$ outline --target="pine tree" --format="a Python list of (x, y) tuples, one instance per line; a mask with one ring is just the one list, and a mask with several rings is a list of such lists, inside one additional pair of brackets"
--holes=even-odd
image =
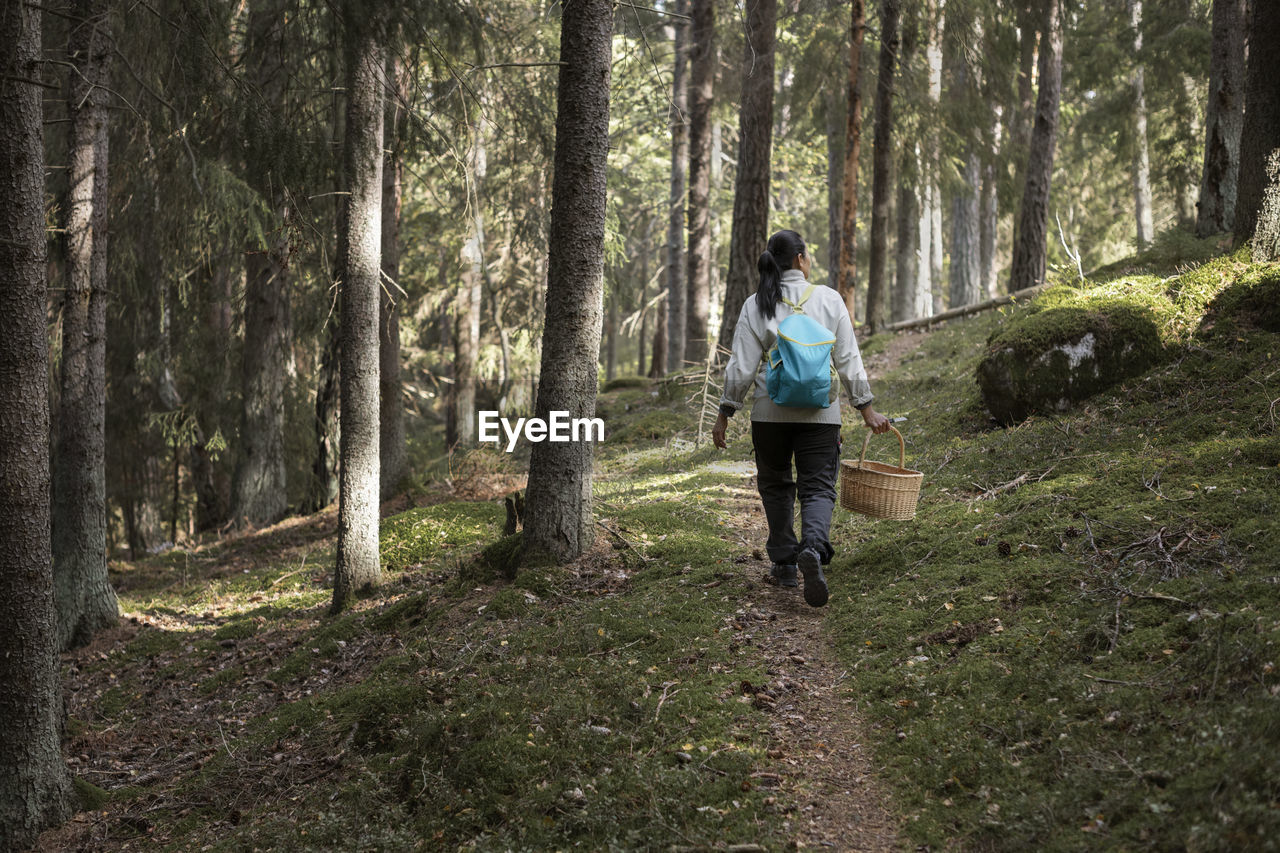
[(382, 582), (379, 546), (379, 339), (381, 212), (384, 110), (383, 105), (385, 57), (381, 34), (358, 0), (350, 0), (343, 11), (347, 42), (347, 106), (344, 170), (349, 192), (340, 252), (344, 277), (341, 286), (341, 459), (337, 559), (332, 610), (341, 610), (353, 592)]
[(1253, 236), (1268, 184), (1266, 169), (1272, 153), (1280, 144), (1280, 66), (1280, 3), (1254, 0), (1248, 32), (1248, 59), (1245, 112), (1241, 138), (1240, 159), (1237, 181), (1237, 203), (1234, 221), (1235, 236), (1241, 241), (1250, 240)]
[[(712, 118), (711, 113), (717, 51), (715, 47), (715, 0), (692, 0), (691, 61), (688, 197), (687, 294), (685, 345), (685, 363), (701, 363), (707, 358), (709, 307), (712, 275), (710, 205), (712, 169)], [(669, 369), (678, 369), (683, 364), (671, 364)]]
[(1030, 148), (1011, 270), (1010, 291), (1015, 292), (1043, 282), (1046, 268), (1048, 210), (1059, 110), (1062, 64), (1062, 29), (1060, 0), (1046, 0), (1046, 15), (1040, 46), (1038, 73), (1039, 83), (1034, 124), (1030, 139)]
[(881, 43), (876, 91), (873, 137), (873, 173), (871, 238), (867, 296), (866, 319), (869, 331), (876, 333), (884, 323), (890, 210), (893, 159), (892, 151), (894, 80), (899, 44), (899, 29), (901, 14), (901, 0), (881, 0)]
[(858, 199), (857, 191), (861, 143), (862, 117), (861, 54), (866, 28), (864, 0), (851, 0), (850, 39), (848, 77), (846, 92), (847, 104), (842, 184), (840, 258), (836, 279), (838, 290), (843, 298), (851, 319), (856, 320), (856, 230)]
[(389, 138), (383, 167), (381, 256), (382, 280), (379, 322), (380, 366), (379, 370), (380, 398), (380, 493), (384, 500), (392, 496), (408, 473), (400, 358), (400, 306), (404, 292), (400, 284), (400, 223), (403, 201), (403, 181), (410, 80), (408, 67), (398, 52), (403, 49), (402, 40), (396, 39), (391, 44), (387, 63), (386, 80), (388, 87), (386, 102), (385, 131)]
[(742, 97), (739, 118), (739, 146), (736, 175), (729, 266), (719, 339), (720, 346), (729, 349), (732, 345), (734, 329), (743, 304), (754, 289), (752, 283), (757, 277), (757, 262), (768, 239), (773, 114), (777, 0), (752, 0), (748, 3), (746, 35), (744, 43)]
[(665, 360), (660, 369), (654, 368), (656, 375), (664, 375), (667, 370), (677, 370), (684, 365), (685, 355), (688, 293), (685, 275), (685, 252), (686, 179), (689, 167), (687, 48), (689, 26), (684, 19), (689, 10), (689, 0), (676, 0), (676, 19), (672, 26), (674, 61), (669, 127), (672, 139), (667, 241), (666, 279), (668, 292), (665, 317)]
[(78, 0), (68, 45), (70, 131), (66, 248), (67, 286), (63, 303), (61, 394), (53, 478), (52, 542), (60, 649), (87, 644), (95, 632), (118, 622), (119, 606), (108, 579), (106, 553), (105, 441), (107, 256), (108, 116), (109, 65), (112, 48), (107, 4), (99, 0)]
[[(601, 319), (606, 201), (606, 165), (609, 143), (609, 94), (613, 14), (610, 0), (575, 0), (563, 8), (555, 144), (545, 329), (535, 416), (546, 419), (551, 411), (567, 411), (570, 418), (592, 418), (595, 411)], [(534, 445), (530, 459), (523, 543), (527, 552), (565, 562), (586, 550), (595, 538), (592, 505), (593, 444), (585, 441), (543, 442)]]
[(33, 842), (40, 831), (70, 816), (70, 780), (60, 751), (61, 708), (50, 532), (49, 408), (44, 215), (41, 80), (41, 16), (36, 4), (8, 2), (0, 4), (0, 355), (0, 464), (4, 485), (0, 492), (0, 730), (4, 733), (0, 755), (0, 850), (22, 850)]
[(1196, 235), (1202, 237), (1232, 230), (1236, 200), (1240, 150), (1240, 137), (1244, 117), (1245, 97), (1245, 44), (1247, 0), (1214, 0), (1212, 10), (1212, 44), (1204, 155), (1196, 228)]

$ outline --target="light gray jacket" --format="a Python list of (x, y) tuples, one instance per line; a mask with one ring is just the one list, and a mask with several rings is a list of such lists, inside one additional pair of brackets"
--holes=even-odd
[[(757, 299), (754, 294), (745, 301), (736, 326), (731, 354), (726, 370), (721, 404), (741, 408), (749, 390), (754, 386), (754, 398), (751, 417), (752, 421), (841, 424), (839, 396), (826, 408), (779, 407), (769, 397), (766, 389), (764, 357), (775, 341), (779, 322), (794, 312), (785, 302), (779, 301), (773, 318), (766, 318), (757, 306)], [(841, 382), (855, 406), (863, 406), (873, 399), (848, 311), (841, 296), (831, 287), (817, 286), (803, 306), (803, 313), (834, 332), (836, 337), (832, 358)], [(798, 304), (808, 284), (802, 273), (795, 269), (782, 271), (781, 279), (784, 298)]]

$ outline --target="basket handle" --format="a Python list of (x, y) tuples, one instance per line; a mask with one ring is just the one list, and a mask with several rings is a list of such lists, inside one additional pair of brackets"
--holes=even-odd
[[(898, 438), (900, 445), (900, 461), (898, 467), (901, 468), (905, 467), (905, 442), (902, 435), (896, 428), (891, 425), (890, 428)], [(859, 461), (860, 466), (865, 460), (865, 456), (869, 441), (873, 434), (869, 429), (865, 437)]]

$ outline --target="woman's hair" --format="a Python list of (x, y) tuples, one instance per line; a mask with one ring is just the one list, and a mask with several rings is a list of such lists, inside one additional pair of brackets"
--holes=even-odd
[(775, 233), (768, 241), (767, 248), (758, 261), (758, 269), (761, 276), (757, 294), (757, 305), (766, 318), (771, 318), (775, 316), (777, 304), (782, 295), (781, 272), (793, 268), (796, 256), (805, 254), (805, 243), (797, 232), (789, 230), (782, 230)]

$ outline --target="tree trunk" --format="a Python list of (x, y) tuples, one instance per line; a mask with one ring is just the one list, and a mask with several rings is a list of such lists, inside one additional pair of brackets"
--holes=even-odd
[[(665, 346), (663, 368), (657, 375), (665, 375), (666, 370), (678, 370), (684, 365), (686, 317), (688, 294), (685, 277), (685, 236), (686, 178), (689, 167), (688, 100), (688, 85), (686, 78), (688, 27), (683, 18), (677, 18), (673, 25), (674, 65), (671, 118), (672, 152), (668, 219), (666, 271), (667, 285)], [(689, 0), (677, 0), (676, 11), (680, 16), (688, 13)]]
[(996, 259), (999, 219), (997, 182), (997, 163), (1000, 157), (1001, 137), (1003, 128), (1002, 109), (997, 103), (992, 105), (992, 121), (988, 136), (989, 144), (986, 148), (982, 163), (980, 200), (979, 249), (979, 272), (980, 288), (987, 298), (998, 296), (997, 265)]
[(410, 81), (409, 72), (394, 49), (388, 57), (386, 83), (393, 88), (388, 93), (385, 122), (391, 137), (384, 162), (382, 180), (381, 286), (379, 324), (380, 468), (380, 495), (384, 501), (393, 495), (408, 473), (400, 358), (399, 305), (404, 293), (399, 285), (400, 225), (403, 191), (403, 149)]
[[(266, 235), (267, 245), (252, 244), (247, 248), (242, 381), (241, 451), (233, 480), (232, 516), (238, 524), (271, 524), (287, 513), (287, 480), (284, 444), (284, 406), (288, 354), (292, 339), (289, 297), (289, 221), (291, 213), (284, 189), (281, 163), (266, 150), (269, 141), (252, 144), (247, 165), (248, 181), (263, 197), (277, 217), (276, 229)], [(254, 84), (261, 98), (258, 133), (266, 136), (281, 124), (286, 98), (286, 74), (283, 64), (285, 20), (282, 0), (262, 0), (250, 7), (247, 61)]]
[[(921, 167), (918, 144), (913, 140), (904, 140), (899, 150), (900, 163), (898, 171), (897, 236), (895, 247), (895, 280), (891, 295), (891, 321), (896, 322), (914, 318), (919, 275), (918, 257), (920, 237), (919, 226), (920, 206), (919, 192)], [(900, 60), (905, 80), (913, 64), (918, 44), (919, 25), (914, 16), (908, 16), (904, 27)]]
[(1061, 85), (1062, 31), (1059, 0), (1048, 0), (1044, 34), (1041, 39), (1038, 73), (1039, 83), (1034, 126), (1032, 130), (1025, 183), (1013, 256), (1009, 291), (1013, 292), (1042, 283), (1045, 276), (1046, 262), (1048, 214)]
[(63, 346), (58, 434), (53, 473), (52, 548), (58, 619), (58, 642), (61, 650), (87, 644), (95, 632), (118, 622), (119, 606), (108, 579), (106, 551), (105, 459), (105, 355), (107, 283), (108, 127), (107, 94), (111, 45), (107, 5), (101, 0), (80, 0), (74, 8), (77, 21), (72, 27), (68, 45), (70, 91), (69, 190), (66, 230), (67, 287), (63, 304)]
[(304, 507), (305, 511), (316, 512), (331, 504), (338, 497), (339, 469), (339, 448), (341, 431), (340, 408), (341, 321), (336, 315), (329, 319), (317, 377), (317, 387), (314, 411), (314, 427), (316, 442), (316, 454), (313, 465), (312, 482)]
[(747, 4), (743, 65), (742, 96), (739, 118), (739, 146), (735, 179), (733, 218), (725, 298), (719, 334), (719, 345), (730, 350), (738, 316), (759, 277), (757, 263), (768, 241), (773, 110), (777, 0), (753, 0)]
[(836, 286), (846, 305), (851, 321), (856, 322), (856, 228), (858, 201), (857, 193), (862, 122), (861, 54), (866, 28), (864, 0), (851, 0), (850, 46), (847, 85), (846, 89), (847, 107), (842, 182), (840, 259), (836, 280)]
[(1127, 0), (1130, 23), (1134, 31), (1134, 50), (1137, 60), (1132, 76), (1134, 137), (1135, 141), (1133, 169), (1132, 173), (1134, 194), (1137, 248), (1141, 251), (1150, 243), (1154, 236), (1147, 126), (1147, 112), (1145, 96), (1145, 71), (1142, 59), (1142, 0)]
[(916, 317), (916, 300), (919, 284), (920, 201), (917, 192), (919, 184), (920, 166), (917, 146), (913, 144), (903, 144), (901, 151), (901, 165), (899, 171), (899, 193), (897, 211), (897, 232), (895, 274), (895, 285), (892, 292), (891, 309), (891, 322), (899, 322)]
[(827, 155), (827, 214), (828, 220), (827, 267), (830, 286), (838, 288), (842, 240), (841, 203), (844, 137), (843, 139), (844, 123), (838, 89), (828, 89), (825, 106)]
[(1240, 137), (1244, 119), (1245, 43), (1247, 0), (1214, 0), (1212, 9), (1212, 40), (1204, 158), (1195, 234), (1200, 237), (1233, 230), (1240, 154)]
[[(921, 314), (939, 314), (944, 308), (942, 281), (943, 273), (942, 201), (939, 177), (942, 152), (940, 128), (933, 126), (927, 136), (926, 168), (922, 179), (928, 183), (923, 198), (923, 214), (921, 244), (922, 256), (928, 259), (920, 264), (920, 288)], [(929, 11), (929, 39), (925, 50), (928, 69), (928, 97), (931, 115), (940, 115), (941, 103), (943, 58), (942, 39), (946, 15), (945, 0), (936, 0)]]
[(1237, 181), (1237, 202), (1234, 221), (1234, 232), (1239, 241), (1251, 240), (1254, 232), (1266, 185), (1266, 168), (1271, 154), (1280, 144), (1280, 75), (1275, 70), (1280, 67), (1280, 3), (1254, 0), (1248, 35), (1248, 60), (1245, 113), (1241, 136), (1240, 159)]
[(871, 334), (880, 330), (885, 321), (886, 272), (889, 244), (890, 201), (893, 177), (892, 112), (901, 10), (900, 0), (881, 0), (881, 44), (875, 102), (875, 114), (873, 134), (873, 173), (871, 238), (866, 313), (866, 321)]
[(0, 759), (0, 850), (27, 849), (40, 831), (70, 816), (70, 780), (60, 752), (61, 704), (50, 534), (48, 347), (46, 328), (46, 259), (41, 88), (29, 82), (42, 78), (40, 14), (35, 3), (0, 4), (0, 164), (0, 305), (0, 449), (0, 467), (4, 480), (0, 503), (0, 729), (4, 733)]
[(605, 343), (606, 381), (612, 381), (617, 376), (617, 342), (619, 315), (617, 287), (611, 289), (608, 300), (608, 311), (605, 323), (606, 339)]
[(1255, 230), (1251, 243), (1254, 262), (1274, 262), (1280, 259), (1280, 148), (1275, 148), (1269, 155), (1266, 174), (1267, 183), (1263, 196)]
[(476, 410), (477, 388), (476, 370), (479, 355), (481, 317), (486, 273), (485, 260), (484, 182), (487, 175), (487, 151), (485, 141), (484, 116), (478, 115), (475, 129), (475, 139), (472, 146), (468, 204), (471, 208), (471, 235), (463, 249), (463, 259), (468, 265), (463, 275), (455, 340), (457, 397), (457, 422), (459, 445), (467, 448), (475, 443), (477, 420)]
[[(610, 0), (577, 0), (564, 6), (561, 35), (554, 173), (546, 301), (546, 320), (535, 416), (546, 419), (552, 411), (566, 411), (571, 419), (594, 417), (601, 321), (610, 79), (613, 14)], [(565, 563), (589, 548), (595, 535), (592, 508), (592, 444), (586, 441), (554, 442), (534, 443), (530, 459), (523, 543), (528, 553)]]
[(382, 582), (379, 547), (379, 314), (384, 71), (385, 59), (381, 34), (376, 32), (371, 22), (360, 19), (361, 2), (350, 0), (344, 11), (347, 45), (347, 107), (344, 171), (349, 190), (347, 223), (341, 241), (344, 275), (341, 290), (341, 459), (338, 540), (333, 605), (335, 613), (343, 608), (352, 592)]
[[(949, 303), (952, 308), (976, 303), (981, 300), (979, 235), (980, 227), (980, 163), (976, 138), (980, 129), (975, 126), (967, 126), (959, 134), (964, 141), (965, 152), (960, 159), (960, 182), (952, 196), (949, 283)], [(951, 17), (949, 24), (955, 28), (961, 42), (965, 42), (960, 56), (955, 58), (951, 100), (965, 110), (967, 105), (979, 103), (977, 76), (980, 70), (970, 58), (978, 49), (971, 51), (967, 41), (972, 30), (966, 15), (962, 13)]]
[(700, 364), (706, 360), (708, 353), (708, 327), (712, 256), (710, 225), (710, 194), (712, 158), (711, 111), (715, 70), (715, 40), (714, 0), (692, 0), (690, 123), (687, 276), (687, 296), (684, 363)]
[(668, 332), (668, 327), (666, 315), (668, 303), (666, 299), (658, 304), (652, 350), (652, 357), (650, 367), (647, 375), (652, 378), (662, 378), (666, 373), (666, 366), (665, 361), (667, 350), (666, 336)]

